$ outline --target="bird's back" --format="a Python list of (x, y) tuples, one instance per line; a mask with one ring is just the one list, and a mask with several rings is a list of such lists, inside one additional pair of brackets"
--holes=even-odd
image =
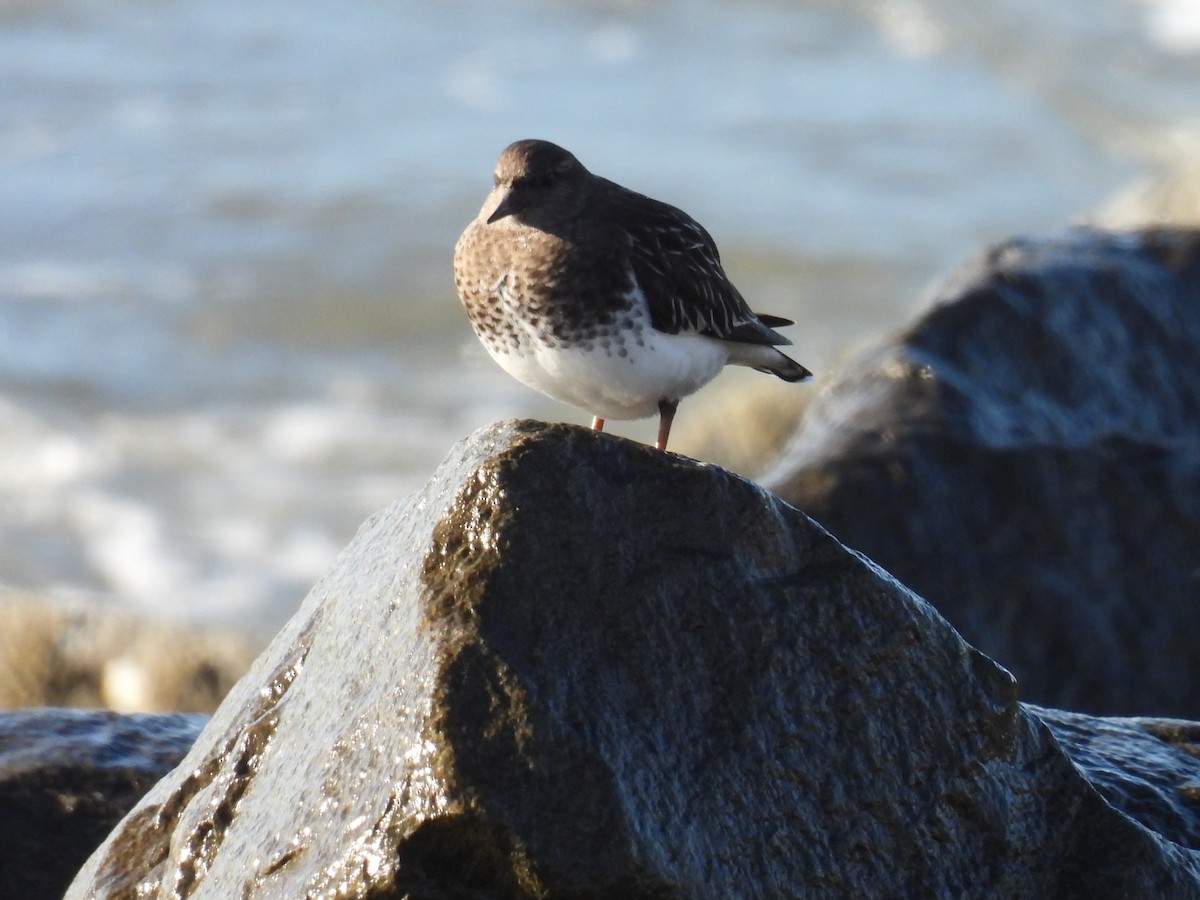
[(664, 333), (694, 333), (731, 341), (772, 345), (789, 345), (791, 341), (774, 331), (771, 326), (792, 323), (779, 317), (761, 318), (753, 312), (726, 274), (714, 239), (701, 224), (681, 209), (602, 179), (606, 184), (601, 203), (619, 235), (613, 237), (623, 245), (625, 263), (645, 295), (653, 326)]

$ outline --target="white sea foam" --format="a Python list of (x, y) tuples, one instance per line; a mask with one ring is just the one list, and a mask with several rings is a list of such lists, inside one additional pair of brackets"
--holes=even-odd
[(67, 519), (82, 543), (96, 574), (108, 590), (146, 608), (169, 601), (175, 587), (195, 581), (195, 571), (164, 536), (164, 516), (160, 510), (124, 497), (87, 490), (71, 497)]
[[(496, 154), (510, 140), (531, 135), (562, 141), (596, 171), (685, 207), (713, 231), (732, 276), (756, 308), (797, 319), (798, 359), (826, 368), (849, 339), (903, 322), (923, 284), (989, 240), (1055, 227), (1132, 177), (1165, 135), (1200, 115), (1195, 82), (1196, 4), (1161, 0), (1139, 8), (1121, 0), (963, 4), (947, 0), (620, 4), (441, 2), (351, 4), (180, 0), (167, 6), (63, 1), (4, 16), (0, 47), (0, 582), (170, 615), (233, 621), (264, 629), (279, 624), (368, 513), (421, 485), (454, 442), (494, 418), (522, 414), (586, 423), (586, 415), (543, 399), (508, 379), (474, 343), (454, 296), (449, 267), (454, 237), (480, 206)], [(654, 435), (650, 422), (614, 427), (646, 441)]]
[(1150, 36), (1159, 46), (1172, 53), (1179, 54), (1200, 54), (1200, 3), (1195, 0), (1147, 0), (1147, 29)]

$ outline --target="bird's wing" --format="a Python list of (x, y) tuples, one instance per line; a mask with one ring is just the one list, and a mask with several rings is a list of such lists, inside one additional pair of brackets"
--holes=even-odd
[(754, 314), (723, 270), (715, 242), (702, 226), (681, 210), (640, 195), (624, 198), (618, 219), (623, 222), (633, 274), (648, 302), (652, 326), (665, 333), (698, 333), (727, 340), (770, 345), (787, 345), (792, 341), (772, 330), (772, 326), (792, 324), (790, 320)]

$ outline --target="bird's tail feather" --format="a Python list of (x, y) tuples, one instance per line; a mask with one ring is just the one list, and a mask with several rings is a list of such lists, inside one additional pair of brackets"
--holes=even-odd
[(792, 382), (799, 382), (812, 377), (812, 372), (781, 352), (776, 351), (779, 361), (770, 365), (758, 366), (754, 367), (758, 371), (774, 375), (785, 381)]
[(774, 347), (764, 345), (729, 342), (730, 354), (729, 363), (746, 366), (762, 372), (772, 374), (786, 381), (793, 382), (803, 381), (813, 375), (809, 370)]
[(795, 321), (786, 318), (767, 314), (754, 314), (760, 323), (768, 327), (773, 328), (794, 325)]

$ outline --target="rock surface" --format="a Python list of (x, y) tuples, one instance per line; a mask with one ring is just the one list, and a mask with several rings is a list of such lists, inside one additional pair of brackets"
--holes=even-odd
[(1002, 245), (945, 282), (934, 305), (916, 324), (860, 360), (812, 403), (781, 464), (763, 478), (764, 484), (817, 519), (844, 543), (861, 551), (937, 607), (966, 638), (1017, 675), (1024, 699), (1086, 712), (1200, 717), (1200, 602), (1200, 232), (1174, 230), (1117, 235), (1078, 229), (1047, 240), (1019, 240)]
[(0, 711), (0, 897), (10, 900), (44, 900), (61, 897), (81, 865), (147, 790), (182, 759), (200, 731), (206, 716), (180, 714), (123, 716), (110, 712), (55, 709)]
[(1109, 804), (1154, 831), (1183, 846), (1200, 851), (1200, 723), (1166, 719), (1091, 717), (1081, 714), (1030, 706), (1031, 710), (1047, 725), (1062, 749)]
[(931, 607), (792, 508), (728, 473), (586, 429), (511, 422), (480, 433), (458, 446), (423, 492), (371, 519), (215, 715), (185, 761), (144, 798), (83, 868), (68, 897), (660, 898), (665, 897), (1200, 897), (1198, 856), (1111, 808), (1063, 753), (1041, 720), (1021, 707), (1010, 675), (967, 645)]

